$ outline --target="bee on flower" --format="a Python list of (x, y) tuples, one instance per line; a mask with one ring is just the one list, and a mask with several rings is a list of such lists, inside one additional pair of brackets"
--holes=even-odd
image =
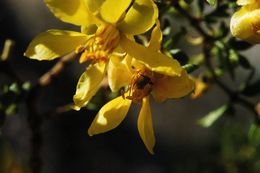
[[(26, 56), (32, 59), (43, 60), (52, 60), (63, 56), (73, 51), (80, 56), (79, 63), (83, 63), (87, 61), (91, 62), (79, 79), (74, 97), (75, 109), (79, 110), (82, 107), (86, 105), (98, 90), (103, 79), (106, 74), (111, 74), (110, 69), (115, 61), (123, 61), (124, 54), (129, 54), (139, 61), (144, 63), (155, 71), (165, 73), (171, 76), (177, 72), (173, 70), (178, 65), (178, 61), (169, 61), (168, 57), (159, 52), (152, 51), (148, 48), (134, 42), (133, 36), (146, 32), (154, 25), (158, 16), (158, 10), (156, 4), (151, 0), (94, 0), (44, 0), (45, 3), (53, 14), (62, 21), (76, 25), (81, 26), (81, 32), (58, 30), (49, 30), (36, 36), (29, 45), (25, 53)], [(108, 76), (108, 81), (113, 92), (114, 91), (113, 82), (114, 78)], [(126, 73), (121, 68), (122, 74)], [(147, 56), (140, 56), (142, 54)]]
[[(113, 85), (118, 89), (125, 85), (126, 78), (128, 82), (127, 89), (122, 92), (122, 95), (112, 100), (103, 106), (98, 113), (89, 128), (88, 133), (90, 136), (106, 132), (115, 128), (123, 121), (132, 103), (135, 103), (141, 106), (137, 122), (138, 130), (142, 140), (150, 153), (153, 154), (153, 148), (155, 144), (155, 139), (153, 127), (152, 117), (149, 100), (149, 96), (152, 95), (157, 102), (162, 102), (169, 98), (180, 98), (192, 92), (194, 88), (194, 83), (185, 70), (179, 64), (172, 70), (175, 70), (175, 75), (170, 76), (165, 73), (155, 71), (146, 64), (139, 61), (130, 55), (126, 55), (124, 62), (116, 61), (117, 67), (124, 67), (129, 74), (125, 76), (124, 80), (118, 77)], [(153, 30), (148, 48), (155, 51), (159, 52), (162, 36), (159, 23), (158, 21)], [(112, 78), (119, 75), (118, 68), (111, 68), (110, 74)], [(167, 57), (169, 61), (173, 61), (172, 57)], [(142, 54), (139, 56), (146, 56)]]

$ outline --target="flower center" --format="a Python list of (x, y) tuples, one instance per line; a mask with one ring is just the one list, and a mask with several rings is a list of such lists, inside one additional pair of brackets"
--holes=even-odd
[(81, 63), (85, 62), (89, 60), (100, 61), (107, 61), (109, 57), (109, 56), (117, 46), (119, 42), (120, 36), (119, 31), (112, 25), (106, 25), (98, 28), (96, 32), (93, 36), (88, 39), (85, 45), (81, 45), (77, 47), (75, 52), (77, 53), (81, 53), (81, 54), (79, 62)]
[(144, 97), (148, 96), (151, 93), (153, 85), (155, 81), (153, 72), (149, 70), (145, 69), (140, 69), (142, 70), (139, 70), (135, 73), (134, 73), (132, 77), (131, 82), (128, 88), (128, 96), (126, 96), (126, 98), (134, 101), (135, 102), (140, 103)]

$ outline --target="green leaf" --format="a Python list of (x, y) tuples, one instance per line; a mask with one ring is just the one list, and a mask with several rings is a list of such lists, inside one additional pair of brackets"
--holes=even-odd
[(9, 90), (16, 94), (19, 94), (20, 92), (19, 87), (17, 83), (14, 83), (9, 86)]
[(225, 104), (225, 105), (222, 106), (212, 111), (198, 121), (198, 124), (201, 125), (201, 126), (206, 128), (209, 127), (217, 120), (228, 110), (229, 106)]
[(239, 57), (239, 63), (243, 68), (248, 69), (252, 69), (252, 65), (250, 63), (247, 58), (242, 55), (239, 54), (238, 59)]
[(260, 126), (254, 123), (250, 126), (248, 134), (248, 139), (251, 144), (255, 146), (259, 145), (260, 143)]
[(237, 39), (232, 37), (228, 42), (228, 43), (233, 49), (241, 51), (246, 50), (252, 47), (253, 45), (247, 42), (241, 40), (237, 40)]
[(10, 115), (14, 115), (16, 113), (17, 109), (17, 105), (16, 104), (12, 104), (10, 105), (9, 105), (5, 111), (5, 113), (8, 117)]
[(182, 66), (188, 73), (192, 73), (194, 71), (199, 68), (199, 66), (194, 64), (187, 64)]
[(208, 3), (213, 6), (216, 4), (217, 0), (207, 0)]
[(22, 85), (22, 89), (26, 91), (29, 91), (31, 88), (31, 83), (29, 82), (24, 82)]

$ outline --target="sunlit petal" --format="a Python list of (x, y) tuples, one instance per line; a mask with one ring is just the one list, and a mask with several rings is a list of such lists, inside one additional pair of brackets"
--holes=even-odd
[(151, 38), (149, 44), (149, 46), (148, 47), (153, 50), (155, 51), (159, 51), (161, 46), (162, 37), (162, 33), (160, 27), (160, 23), (158, 19), (156, 22), (155, 28), (154, 26), (151, 36)]
[(125, 99), (123, 97), (119, 96), (106, 104), (102, 107), (96, 116), (88, 130), (88, 134), (91, 136), (101, 133), (103, 133), (113, 129), (119, 125), (122, 122), (126, 115), (129, 109), (131, 104), (131, 100)]
[(237, 4), (240, 5), (245, 5), (254, 3), (258, 0), (237, 0)]
[(145, 64), (148, 68), (155, 72), (171, 76), (178, 76), (181, 74), (182, 68), (177, 60), (175, 60), (157, 51), (154, 51), (148, 48), (134, 42), (128, 39), (122, 35), (120, 43), (123, 48), (129, 55)]
[(153, 127), (152, 117), (150, 108), (149, 99), (150, 98), (146, 97), (144, 99), (143, 97), (142, 105), (138, 118), (138, 130), (141, 137), (146, 147), (151, 154), (154, 154), (153, 150), (155, 143), (155, 137)]
[(194, 81), (191, 79), (189, 77), (186, 71), (184, 69), (180, 77), (175, 77), (163, 76), (157, 80), (158, 81), (154, 84), (153, 91), (153, 95), (156, 101), (160, 102), (166, 100), (164, 99), (173, 98), (179, 98), (184, 96), (192, 92), (194, 88)]
[(239, 38), (247, 41), (253, 44), (259, 44), (260, 42), (260, 17), (259, 19), (260, 13), (260, 3), (254, 3), (256, 4), (252, 4), (244, 6), (235, 13), (232, 17), (230, 23), (230, 28), (232, 35)]
[(133, 5), (132, 6), (128, 11), (124, 19), (120, 25), (119, 24), (119, 29), (126, 34), (133, 35), (135, 35), (143, 33), (150, 29), (155, 23), (155, 22), (158, 17), (158, 9), (153, 0), (135, 0)]
[(126, 86), (130, 83), (131, 79), (131, 73), (128, 68), (127, 62), (116, 56), (111, 56), (108, 66), (107, 74), (108, 76), (108, 82), (110, 87), (113, 92), (116, 91), (118, 91), (121, 87)]
[(129, 6), (131, 4), (132, 0), (107, 0), (102, 4), (100, 12), (102, 19), (109, 23), (115, 24), (124, 14), (126, 10)]
[(44, 0), (44, 1), (50, 10), (56, 17), (65, 22), (66, 22), (77, 25), (86, 25), (92, 23), (93, 17), (88, 11), (85, 5), (84, 0)]
[(95, 94), (100, 87), (100, 83), (101, 83), (103, 79), (105, 74), (106, 64), (101, 62), (101, 63), (90, 64), (88, 68), (86, 70), (81, 76), (78, 82), (75, 95), (73, 97), (75, 108), (79, 110), (82, 107), (86, 105)]
[(102, 5), (105, 1), (106, 0), (85, 0), (86, 6), (87, 6), (89, 11), (92, 13), (98, 13), (98, 10), (99, 12)]
[(49, 31), (42, 33), (37, 36), (32, 41), (29, 45), (24, 55), (32, 59), (43, 60), (51, 60), (64, 55), (71, 52), (79, 45), (83, 43), (87, 40), (87, 36), (81, 33), (69, 31), (59, 30), (49, 30)]

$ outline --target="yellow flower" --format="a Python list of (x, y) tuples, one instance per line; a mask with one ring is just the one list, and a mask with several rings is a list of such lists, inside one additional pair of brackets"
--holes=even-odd
[[(174, 75), (180, 71), (177, 61), (169, 61), (168, 57), (156, 51), (153, 51), (136, 43), (132, 39), (133, 35), (143, 33), (150, 29), (154, 24), (158, 16), (158, 9), (152, 0), (135, 0), (132, 4), (132, 0), (45, 0), (45, 2), (54, 15), (65, 22), (81, 26), (81, 33), (77, 32), (60, 30), (52, 30), (39, 34), (30, 44), (25, 53), (26, 56), (32, 59), (43, 60), (51, 60), (57, 58), (74, 51), (80, 55), (80, 64), (91, 59), (92, 62), (81, 76), (79, 80), (74, 98), (75, 108), (79, 109), (87, 104), (99, 88), (101, 82), (105, 74), (115, 61), (123, 61), (121, 56), (127, 53), (144, 63), (155, 71), (163, 72), (169, 75)], [(109, 84), (115, 83), (110, 78)], [(113, 91), (117, 88), (110, 86)], [(161, 58), (159, 63), (157, 57)], [(145, 55), (145, 58), (141, 56), (139, 55)]]
[[(153, 154), (153, 148), (155, 144), (155, 138), (153, 128), (152, 118), (149, 101), (149, 95), (151, 94), (154, 96), (155, 100), (160, 102), (165, 100), (168, 98), (179, 98), (184, 96), (188, 94), (193, 90), (194, 86), (193, 80), (190, 79), (186, 71), (182, 69), (179, 64), (177, 68), (178, 73), (174, 76), (170, 76), (163, 73), (160, 73), (153, 70), (154, 68), (149, 67), (137, 61), (133, 58), (126, 57), (126, 63), (120, 65), (125, 67), (126, 71), (131, 73), (127, 76), (128, 83), (128, 87), (127, 91), (120, 96), (114, 99), (103, 106), (96, 116), (88, 130), (88, 133), (90, 136), (106, 132), (115, 128), (122, 122), (126, 115), (129, 109), (132, 102), (136, 103), (141, 104), (141, 109), (138, 118), (137, 124), (139, 133), (146, 147), (151, 154)], [(159, 52), (162, 35), (159, 26), (158, 22), (157, 25), (153, 30), (150, 42), (149, 49)], [(116, 85), (118, 88), (125, 84), (125, 81), (118, 81)], [(118, 68), (113, 68), (111, 74), (116, 74)], [(169, 61), (174, 61), (172, 58), (168, 57)], [(142, 55), (146, 57), (146, 54)], [(159, 57), (157, 62), (159, 62)], [(155, 64), (156, 67), (156, 61)]]
[(237, 0), (237, 4), (240, 5), (246, 5), (254, 3), (258, 1), (259, 0)]
[(260, 13), (260, 1), (254, 0), (239, 0), (237, 3), (240, 5), (244, 5), (232, 16), (230, 24), (230, 27), (232, 35), (253, 44), (257, 44), (260, 43), (260, 17), (259, 19)]
[(195, 88), (192, 94), (191, 93), (191, 98), (194, 99), (196, 99), (200, 97), (207, 91), (210, 86), (210, 85), (202, 80), (203, 79), (197, 78), (193, 78), (193, 79), (195, 83)]

